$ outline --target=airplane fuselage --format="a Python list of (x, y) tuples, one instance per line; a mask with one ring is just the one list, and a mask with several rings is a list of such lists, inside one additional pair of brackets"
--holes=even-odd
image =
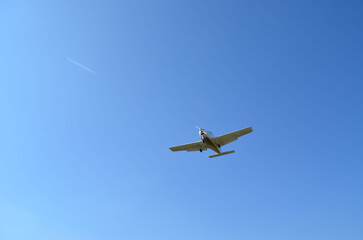
[(203, 143), (205, 147), (210, 149), (214, 151), (220, 155), (221, 155), (220, 146), (217, 145), (213, 140), (214, 136), (212, 132), (207, 131), (203, 129), (200, 129), (199, 132), (200, 137), (202, 141), (202, 145)]

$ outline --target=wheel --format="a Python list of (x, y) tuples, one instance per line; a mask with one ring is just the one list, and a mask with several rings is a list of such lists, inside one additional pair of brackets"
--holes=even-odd
[(200, 152), (202, 152), (202, 149), (200, 149)]
[(219, 149), (221, 147), (219, 143), (218, 146)]

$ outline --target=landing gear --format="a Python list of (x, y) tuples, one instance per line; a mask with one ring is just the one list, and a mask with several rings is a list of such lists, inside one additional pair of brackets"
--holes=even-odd
[(219, 143), (218, 146), (219, 149), (221, 147)]
[(202, 149), (200, 149), (200, 152), (202, 152)]

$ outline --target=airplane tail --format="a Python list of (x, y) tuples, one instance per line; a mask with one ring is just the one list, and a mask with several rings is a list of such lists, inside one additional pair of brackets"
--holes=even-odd
[(210, 155), (209, 158), (212, 158), (224, 155), (230, 154), (235, 152), (236, 151), (232, 150), (230, 151), (229, 151), (221, 153), (221, 155), (217, 154), (213, 155)]

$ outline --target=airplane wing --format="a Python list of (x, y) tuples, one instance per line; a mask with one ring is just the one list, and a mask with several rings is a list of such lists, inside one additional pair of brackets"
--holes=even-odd
[(194, 151), (199, 151), (200, 149), (205, 150), (207, 149), (203, 146), (202, 141), (198, 141), (198, 142), (191, 143), (183, 145), (181, 145), (168, 148), (173, 151), (184, 151), (184, 150), (189, 152)]
[(218, 137), (215, 137), (213, 140), (216, 144), (222, 146), (232, 142), (236, 140), (240, 137), (253, 131), (252, 127), (248, 127), (237, 131), (222, 135)]

